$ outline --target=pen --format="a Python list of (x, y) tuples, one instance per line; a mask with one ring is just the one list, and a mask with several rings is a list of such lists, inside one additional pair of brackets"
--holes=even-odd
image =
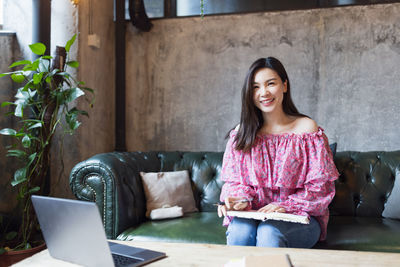
[[(248, 200), (249, 199), (242, 199), (238, 200), (230, 201), (233, 203), (243, 203), (252, 201), (252, 199)], [(218, 203), (214, 204), (216, 206), (221, 205), (225, 205), (225, 202), (221, 201), (218, 201)]]

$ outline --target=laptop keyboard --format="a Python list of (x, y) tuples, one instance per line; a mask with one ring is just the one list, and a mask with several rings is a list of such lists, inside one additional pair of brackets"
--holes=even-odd
[(113, 259), (116, 267), (121, 266), (125, 266), (136, 263), (141, 262), (144, 260), (128, 257), (116, 254), (112, 254)]

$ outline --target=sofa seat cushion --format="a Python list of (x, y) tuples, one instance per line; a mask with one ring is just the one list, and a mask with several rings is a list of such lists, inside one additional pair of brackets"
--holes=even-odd
[(344, 250), (373, 251), (382, 252), (400, 252), (400, 220), (389, 219), (385, 218), (363, 217), (341, 216), (331, 216), (328, 226), (328, 233), (326, 241), (320, 242), (313, 248)]
[(185, 214), (184, 217), (179, 218), (155, 221), (147, 221), (134, 228), (130, 228), (121, 233), (116, 239), (120, 240), (151, 241), (176, 242), (201, 243), (226, 244), (226, 227), (222, 227), (222, 218), (218, 217), (217, 212), (198, 212)]

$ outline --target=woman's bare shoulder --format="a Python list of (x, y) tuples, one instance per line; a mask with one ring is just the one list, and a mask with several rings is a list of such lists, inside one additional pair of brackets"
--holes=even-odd
[(296, 119), (295, 124), (295, 132), (298, 133), (310, 133), (317, 132), (318, 130), (318, 125), (313, 119), (306, 117), (300, 117)]

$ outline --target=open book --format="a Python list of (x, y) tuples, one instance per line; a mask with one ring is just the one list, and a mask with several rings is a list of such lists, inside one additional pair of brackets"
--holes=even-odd
[(228, 216), (245, 218), (252, 219), (263, 220), (261, 221), (270, 220), (277, 220), (291, 222), (296, 223), (309, 224), (309, 220), (308, 216), (296, 215), (287, 213), (283, 213), (275, 212), (268, 213), (258, 212), (253, 210), (251, 211), (227, 211)]

